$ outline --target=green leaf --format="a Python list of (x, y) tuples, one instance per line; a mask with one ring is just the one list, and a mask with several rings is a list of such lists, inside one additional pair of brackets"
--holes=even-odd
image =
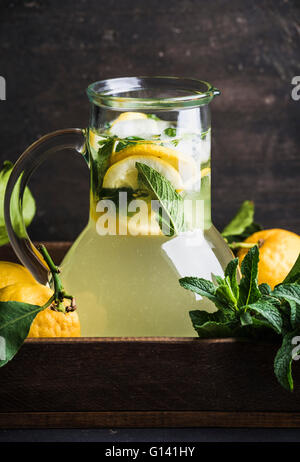
[(14, 357), (28, 335), (31, 324), (38, 313), (45, 308), (44, 307), (13, 301), (6, 302), (0, 302), (0, 367), (4, 366), (9, 361)]
[(104, 176), (109, 166), (111, 153), (112, 153), (114, 145), (116, 141), (115, 138), (109, 138), (103, 143), (102, 143), (98, 151), (97, 162), (97, 171), (98, 177), (100, 181), (101, 187), (102, 185)]
[(194, 328), (198, 334), (199, 338), (218, 338), (231, 337), (235, 326), (235, 322), (230, 322), (218, 321), (218, 313), (208, 313), (204, 311), (195, 310), (189, 312), (192, 323)]
[(193, 292), (205, 297), (209, 299), (215, 303), (218, 302), (217, 298), (215, 295), (216, 289), (214, 285), (211, 281), (203, 279), (204, 278), (190, 277), (185, 277), (180, 279), (179, 278), (179, 282), (182, 287)]
[(237, 236), (234, 236), (234, 241), (243, 241), (256, 232), (262, 230), (263, 228), (260, 224), (253, 222), (252, 224), (245, 228), (244, 232)]
[(284, 284), (289, 283), (300, 283), (300, 253), (295, 263), (290, 271), (282, 283)]
[(219, 301), (226, 306), (226, 305), (230, 308), (234, 310), (238, 309), (237, 308), (237, 299), (234, 294), (231, 287), (229, 278), (228, 275), (224, 281), (223, 279), (223, 284), (218, 286), (216, 290), (215, 294), (218, 300)]
[[(22, 207), (25, 229), (19, 215), (19, 201), (20, 179), (19, 179), (13, 192), (11, 202), (11, 213), (13, 226), (16, 233), (19, 237), (26, 237), (26, 228), (31, 222), (35, 214), (36, 208), (34, 199), (28, 187), (25, 188)], [(9, 161), (4, 161), (2, 169), (0, 172), (0, 246), (10, 242), (6, 230), (4, 216), (4, 200), (7, 183), (13, 168), (13, 164)]]
[(148, 118), (159, 121), (161, 120), (159, 117), (154, 114), (147, 114), (147, 118)]
[(277, 285), (271, 294), (275, 297), (279, 298), (283, 303), (280, 309), (284, 310), (285, 306), (289, 306), (290, 318), (290, 322), (293, 329), (300, 325), (300, 285), (295, 283), (282, 283), (284, 284)]
[(236, 215), (233, 219), (224, 229), (222, 233), (223, 236), (229, 244), (236, 242), (241, 242), (254, 233), (262, 229), (262, 226), (258, 224), (253, 221), (254, 213), (254, 203), (251, 201), (244, 201)]
[(153, 198), (159, 201), (164, 212), (157, 214), (157, 220), (164, 234), (169, 236), (172, 235), (177, 234), (184, 229), (184, 205), (182, 197), (178, 194), (172, 184), (167, 179), (154, 169), (148, 165), (137, 162), (136, 167), (139, 173), (139, 177), (143, 185)]
[(259, 285), (259, 289), (262, 295), (270, 295), (272, 291), (271, 287), (266, 283), (263, 283)]
[(300, 334), (299, 330), (295, 330), (286, 334), (283, 338), (282, 344), (275, 357), (274, 362), (274, 372), (276, 376), (278, 381), (283, 387), (289, 391), (293, 391), (294, 386), (293, 382), (292, 373), (292, 361), (296, 355), (300, 353), (300, 344), (297, 348), (297, 342), (292, 340)]
[(253, 321), (251, 316), (249, 312), (247, 311), (243, 311), (242, 313), (241, 311), (240, 318), (241, 324), (242, 326), (251, 325), (253, 324)]
[(277, 285), (272, 292), (273, 296), (284, 300), (293, 301), (298, 304), (300, 304), (300, 284), (286, 283), (282, 283), (284, 284)]
[(290, 320), (292, 328), (295, 329), (300, 323), (300, 305), (297, 305), (295, 301), (289, 300), (287, 302), (290, 309)]
[(136, 142), (144, 140), (144, 138), (142, 138), (134, 136), (130, 136), (128, 137), (127, 137), (118, 141), (116, 145), (115, 151), (118, 152), (131, 145), (136, 145)]
[(239, 288), (237, 280), (237, 271), (239, 262), (238, 258), (234, 258), (236, 259), (231, 260), (227, 266), (225, 270), (225, 277), (229, 278), (231, 288), (234, 295), (237, 300), (238, 300), (239, 296)]
[(165, 134), (170, 137), (175, 137), (176, 135), (176, 128), (168, 127), (170, 128), (166, 128), (164, 131)]
[(221, 234), (225, 237), (235, 235), (233, 236), (239, 235), (244, 232), (247, 227), (252, 224), (254, 215), (254, 203), (251, 201), (244, 201), (241, 206), (234, 218), (231, 221), (224, 229)]
[[(222, 317), (217, 317), (218, 320), (222, 319), (225, 320), (232, 319), (235, 315), (233, 309), (234, 303), (228, 303), (228, 296), (226, 296), (226, 289), (223, 289), (218, 292), (219, 287), (215, 287), (211, 281), (200, 278), (194, 277), (187, 277), (179, 279), (180, 285), (186, 289), (198, 294), (209, 299), (215, 304), (217, 308), (223, 312)], [(231, 299), (229, 296), (229, 302)]]
[(256, 245), (250, 249), (243, 260), (241, 267), (241, 271), (243, 276), (240, 283), (239, 288), (239, 300), (238, 302), (239, 306), (245, 306), (255, 302), (262, 296), (258, 287), (258, 271), (259, 251)]
[(214, 284), (218, 286), (219, 285), (223, 285), (224, 283), (224, 279), (220, 276), (212, 274), (212, 279)]
[(274, 299), (273, 297), (269, 297), (263, 294), (260, 299), (254, 303), (248, 305), (246, 309), (253, 311), (261, 316), (268, 321), (275, 331), (280, 334), (282, 330), (282, 318), (278, 308), (279, 304), (278, 300)]

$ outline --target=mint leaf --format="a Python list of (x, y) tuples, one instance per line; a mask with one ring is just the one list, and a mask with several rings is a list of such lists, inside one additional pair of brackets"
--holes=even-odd
[(235, 322), (219, 320), (218, 313), (208, 313), (204, 311), (195, 310), (189, 312), (192, 323), (194, 328), (198, 334), (199, 338), (210, 338), (214, 337), (219, 338), (229, 337), (233, 335), (233, 331), (235, 326)]
[(240, 317), (241, 325), (244, 326), (253, 324), (253, 321), (251, 316), (249, 312), (245, 311), (243, 312), (241, 312)]
[(118, 141), (116, 145), (115, 151), (118, 152), (131, 145), (135, 145), (137, 141), (142, 141), (145, 139), (138, 137), (134, 136), (130, 136), (128, 137), (127, 137)]
[(205, 297), (209, 299), (215, 303), (218, 303), (218, 299), (215, 295), (216, 289), (214, 285), (211, 281), (200, 278), (194, 277), (186, 277), (179, 279), (179, 282), (182, 287), (193, 292)]
[[(22, 205), (22, 210), (25, 229), (19, 215), (19, 201), (20, 179), (19, 179), (13, 192), (11, 200), (11, 213), (13, 226), (15, 231), (19, 237), (26, 237), (26, 228), (31, 222), (35, 214), (36, 208), (34, 199), (28, 187), (25, 188)], [(4, 200), (7, 183), (11, 174), (14, 165), (9, 161), (4, 161), (2, 169), (0, 172), (0, 246), (9, 242), (9, 240), (5, 226), (4, 213)]]
[(295, 263), (290, 271), (282, 283), (284, 284), (289, 283), (300, 283), (300, 253)]
[(9, 361), (14, 357), (28, 335), (31, 324), (38, 313), (45, 308), (44, 307), (13, 301), (6, 302), (0, 302), (0, 367), (4, 366)]
[(239, 235), (244, 232), (247, 227), (252, 224), (254, 215), (254, 203), (251, 201), (244, 201), (240, 208), (235, 216), (227, 226), (223, 229), (222, 234), (224, 237), (233, 235), (235, 236)]
[(232, 337), (233, 333), (232, 326), (230, 322), (228, 323), (219, 323), (211, 321), (207, 322), (196, 328), (195, 329), (200, 339), (201, 338), (221, 338)]
[(289, 308), (290, 312), (290, 320), (291, 326), (294, 330), (300, 323), (300, 284), (287, 283), (289, 284), (282, 283), (284, 284), (277, 285), (271, 294), (281, 300), (283, 304), (281, 308), (283, 311), (285, 307), (284, 303), (286, 303)]
[(160, 121), (161, 119), (157, 116), (154, 114), (147, 114), (147, 118), (154, 119), (152, 120)]
[(239, 261), (237, 257), (229, 262), (225, 270), (225, 277), (229, 279), (231, 288), (234, 295), (237, 300), (239, 297), (239, 289), (237, 279), (237, 272)]
[(259, 251), (256, 245), (249, 250), (244, 259), (241, 266), (241, 271), (243, 276), (240, 283), (239, 290), (239, 306), (245, 306), (255, 302), (262, 296), (258, 287), (258, 271)]
[(295, 329), (300, 323), (300, 305), (297, 305), (295, 301), (289, 300), (288, 303), (290, 310), (290, 322), (293, 329)]
[[(194, 277), (187, 277), (179, 279), (180, 285), (184, 288), (198, 294), (211, 300), (216, 306), (219, 310), (223, 311), (222, 318), (219, 317), (213, 320), (228, 319), (232, 319), (234, 316), (233, 309), (234, 311), (234, 300), (232, 300), (232, 292), (227, 293), (228, 287), (223, 285), (216, 288), (211, 281), (200, 278)], [(224, 318), (224, 313), (226, 314)]]
[(269, 296), (262, 295), (260, 299), (254, 303), (248, 305), (246, 309), (253, 311), (261, 316), (266, 319), (275, 331), (280, 334), (282, 330), (282, 324), (283, 324), (281, 315), (278, 308), (280, 304), (277, 300), (272, 297), (267, 297)]
[(222, 302), (226, 307), (226, 305), (230, 308), (237, 311), (237, 299), (233, 291), (232, 290), (229, 277), (227, 276), (221, 285), (218, 286), (215, 293), (218, 300)]
[(168, 127), (170, 128), (166, 128), (164, 131), (165, 134), (170, 137), (175, 137), (176, 135), (176, 128)]
[(275, 357), (274, 362), (274, 372), (276, 376), (278, 381), (283, 387), (289, 391), (293, 391), (294, 387), (292, 375), (292, 361), (295, 356), (300, 353), (300, 344), (297, 349), (297, 344), (292, 343), (293, 337), (299, 336), (300, 332), (296, 330), (286, 334), (283, 338), (282, 344)]
[(271, 287), (266, 283), (263, 283), (259, 285), (259, 289), (261, 293), (261, 294), (266, 295), (270, 295), (272, 291)]
[(153, 198), (159, 201), (164, 212), (157, 214), (157, 220), (164, 234), (170, 236), (177, 234), (184, 229), (184, 205), (182, 197), (177, 192), (171, 183), (167, 179), (154, 169), (148, 165), (136, 162), (136, 167), (139, 173), (139, 176), (143, 185)]
[(116, 137), (107, 137), (107, 138), (98, 142), (100, 146), (96, 157), (94, 157), (91, 163), (92, 177), (93, 178), (92, 183), (93, 187), (95, 190), (96, 194), (100, 195), (100, 192), (102, 187), (104, 175), (109, 167), (110, 163), (110, 159), (114, 146), (116, 142)]
[(277, 285), (272, 292), (273, 296), (284, 300), (293, 301), (298, 304), (300, 304), (300, 284), (286, 283), (282, 283), (284, 284)]
[(228, 243), (245, 241), (244, 240), (248, 237), (254, 233), (262, 229), (261, 225), (258, 224), (253, 221), (254, 217), (254, 203), (251, 201), (244, 201), (241, 206), (234, 218), (231, 221), (224, 229), (221, 234), (225, 238)]
[(200, 326), (205, 323), (208, 322), (213, 322), (220, 323), (224, 322), (233, 321), (233, 319), (232, 315), (228, 316), (221, 310), (216, 311), (212, 313), (206, 312), (208, 311), (198, 310), (193, 310), (189, 312), (190, 317), (194, 326)]

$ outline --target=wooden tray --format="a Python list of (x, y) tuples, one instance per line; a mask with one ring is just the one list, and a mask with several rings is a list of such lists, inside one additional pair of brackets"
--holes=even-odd
[[(272, 365), (277, 345), (229, 339), (202, 340), (189, 338), (82, 338), (78, 339), (28, 339), (14, 360), (0, 370), (0, 428), (33, 428), (152, 427), (195, 427), (199, 426), (236, 427), (300, 427), (300, 369), (294, 366), (294, 377), (299, 389), (292, 394), (282, 389), (278, 384), (273, 374)], [(68, 243), (46, 243), (47, 247), (56, 261), (60, 260), (69, 247)], [(16, 260), (9, 247), (2, 247), (0, 251), (0, 260)]]

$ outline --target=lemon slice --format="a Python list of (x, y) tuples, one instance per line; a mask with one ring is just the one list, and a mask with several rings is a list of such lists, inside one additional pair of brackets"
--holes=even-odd
[(90, 146), (97, 150), (98, 150), (100, 146), (99, 143), (100, 141), (104, 141), (106, 138), (97, 134), (96, 132), (91, 129), (89, 129), (89, 142)]
[(122, 121), (131, 120), (143, 119), (147, 119), (147, 115), (143, 113), (137, 112), (123, 112), (125, 113), (121, 113), (111, 124), (111, 128), (112, 127), (117, 123)]
[(206, 176), (209, 176), (211, 172), (211, 169), (208, 167), (201, 170), (201, 176), (202, 178)]
[(183, 183), (190, 182), (197, 176), (197, 169), (195, 161), (191, 158), (182, 155), (176, 150), (153, 143), (149, 142), (137, 142), (137, 143), (112, 154), (111, 159), (111, 164), (113, 164), (131, 156), (156, 157), (166, 162), (176, 169), (180, 175), (183, 181)]
[(156, 170), (168, 180), (169, 180), (176, 190), (181, 190), (183, 187), (182, 180), (177, 170), (173, 166), (161, 159), (153, 156), (137, 155), (132, 155), (134, 156), (127, 157), (113, 164), (107, 171), (103, 180), (103, 187), (117, 189), (115, 188), (128, 187), (134, 189), (138, 189), (139, 185), (138, 180), (138, 172), (136, 168), (136, 162), (145, 164)]
[[(162, 232), (158, 223), (154, 212), (150, 211), (146, 220), (142, 220), (141, 222), (136, 222), (134, 217), (127, 217), (127, 228), (128, 234), (135, 236), (138, 235), (162, 235)], [(121, 229), (118, 227), (123, 226), (121, 221), (126, 219), (122, 217), (118, 217), (117, 229)]]

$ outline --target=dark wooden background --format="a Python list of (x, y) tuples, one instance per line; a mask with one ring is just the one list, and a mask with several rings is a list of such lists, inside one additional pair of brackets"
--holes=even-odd
[[(15, 160), (27, 146), (40, 136), (58, 128), (87, 125), (89, 112), (85, 89), (90, 82), (105, 78), (137, 74), (191, 76), (210, 81), (222, 90), (222, 95), (213, 102), (213, 215), (215, 224), (221, 229), (244, 199), (253, 199), (257, 207), (257, 219), (267, 227), (283, 227), (299, 232), (299, 128), (300, 101), (292, 101), (291, 94), (293, 76), (300, 75), (300, 2), (289, 0), (266, 1), (262, 0), (214, 0), (75, 0), (0, 0), (0, 74), (7, 80), (7, 101), (0, 101), (0, 161), (7, 159)], [(31, 184), (38, 203), (38, 213), (31, 227), (32, 237), (39, 240), (71, 240), (78, 234), (87, 219), (88, 199), (88, 172), (83, 160), (71, 154), (60, 153), (33, 177)]]

